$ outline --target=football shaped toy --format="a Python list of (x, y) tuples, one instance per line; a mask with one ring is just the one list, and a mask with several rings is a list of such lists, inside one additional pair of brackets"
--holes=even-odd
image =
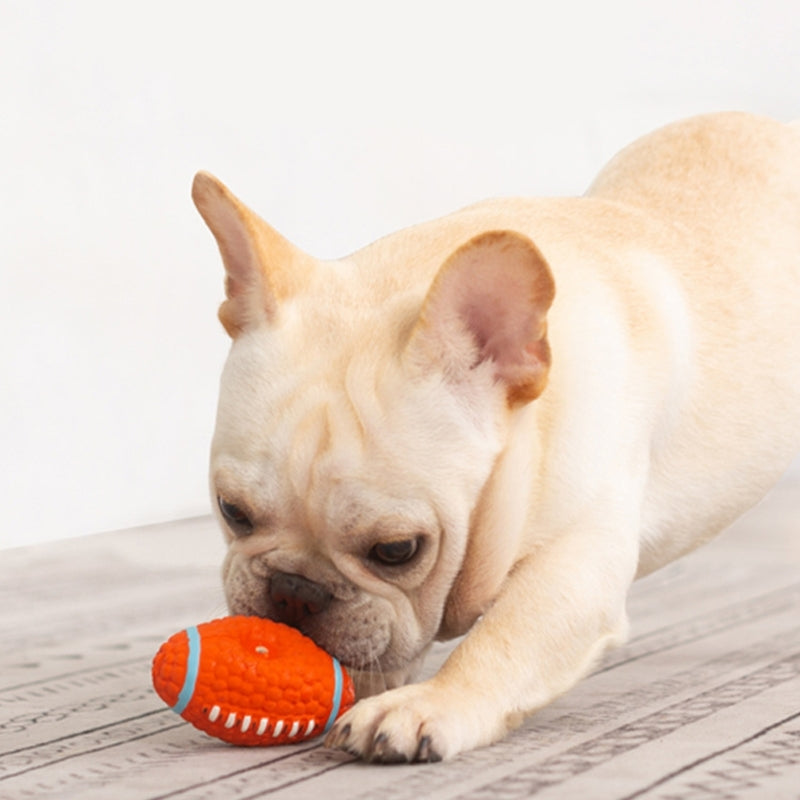
[(270, 745), (298, 742), (327, 731), (338, 716), (353, 705), (355, 696), (352, 680), (339, 662), (294, 628), (258, 617), (231, 616), (204, 623), (174, 634), (159, 649), (152, 663), (152, 679), (156, 691), (163, 701), (194, 726), (210, 735), (235, 745)]

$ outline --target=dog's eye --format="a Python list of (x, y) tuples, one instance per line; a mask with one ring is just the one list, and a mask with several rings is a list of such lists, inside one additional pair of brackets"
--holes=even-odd
[(383, 542), (375, 544), (371, 549), (369, 555), (370, 560), (388, 566), (396, 566), (408, 563), (416, 554), (419, 548), (420, 541), (419, 538)]
[(241, 510), (238, 506), (225, 500), (221, 497), (218, 497), (218, 505), (221, 512), (226, 521), (239, 533), (248, 533), (252, 531), (252, 524), (246, 513)]

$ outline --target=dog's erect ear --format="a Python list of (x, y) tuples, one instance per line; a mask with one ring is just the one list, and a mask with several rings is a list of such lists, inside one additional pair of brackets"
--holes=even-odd
[(307, 255), (295, 247), (243, 204), (216, 177), (200, 171), (193, 180), (192, 197), (198, 210), (216, 239), (226, 271), (226, 299), (219, 309), (219, 318), (231, 338), (276, 316), (280, 301), (300, 291), (310, 278), (313, 262)]
[(555, 288), (550, 270), (543, 256), (529, 239), (513, 231), (496, 231), (480, 234), (455, 251), (440, 269), (426, 298), (408, 346), (414, 358), (437, 365), (451, 382), (462, 383), (478, 365), (490, 362), (496, 380), (505, 386), (509, 407), (525, 403), (537, 397), (544, 390), (550, 363), (550, 351), (547, 339), (546, 314), (554, 298)]

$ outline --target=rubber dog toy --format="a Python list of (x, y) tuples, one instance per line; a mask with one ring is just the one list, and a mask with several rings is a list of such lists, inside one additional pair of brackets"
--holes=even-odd
[(156, 691), (163, 701), (192, 725), (212, 736), (236, 745), (271, 745), (297, 742), (327, 732), (337, 717), (354, 704), (355, 696), (352, 680), (340, 663), (297, 630), (286, 625), (257, 617), (231, 616), (200, 624), (174, 634), (160, 647), (152, 662), (152, 680)]

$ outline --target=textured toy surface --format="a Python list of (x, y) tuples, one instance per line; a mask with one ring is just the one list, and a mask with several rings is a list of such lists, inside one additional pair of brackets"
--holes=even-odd
[(240, 745), (270, 745), (296, 742), (325, 732), (339, 715), (355, 703), (353, 682), (339, 662), (298, 631), (283, 624), (255, 617), (231, 616), (204, 623), (174, 634), (161, 646), (152, 663), (152, 680), (157, 693), (173, 710), (202, 731), (230, 743)]

